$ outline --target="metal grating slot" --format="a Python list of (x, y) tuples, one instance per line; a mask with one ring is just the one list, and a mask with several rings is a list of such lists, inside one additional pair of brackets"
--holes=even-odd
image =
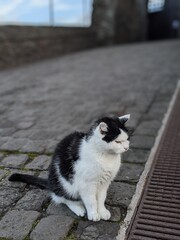
[(132, 222), (127, 232), (126, 240), (180, 240), (180, 110), (180, 92), (179, 92), (170, 115), (155, 156), (144, 191), (142, 195), (136, 212)]

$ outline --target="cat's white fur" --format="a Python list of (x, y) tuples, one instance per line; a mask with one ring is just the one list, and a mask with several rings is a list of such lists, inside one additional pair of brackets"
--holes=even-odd
[[(83, 201), (71, 201), (59, 196), (52, 194), (52, 200), (56, 203), (62, 203), (66, 204), (69, 208), (79, 216), (84, 216), (87, 210), (87, 215), (89, 220), (98, 221), (101, 219), (108, 220), (111, 216), (110, 212), (106, 208), (104, 204), (106, 197), (108, 188), (111, 182), (115, 177), (121, 165), (121, 153), (127, 151), (129, 147), (128, 135), (122, 130), (118, 137), (113, 141), (109, 143), (102, 140), (103, 136), (102, 135), (101, 130), (106, 131), (106, 123), (100, 123), (96, 128), (93, 135), (87, 140), (83, 140), (81, 145), (79, 154), (80, 158), (75, 164), (74, 168), (75, 172), (72, 184), (60, 175), (58, 166), (56, 169), (59, 177), (60, 182), (69, 195), (76, 198), (79, 198)], [(129, 119), (130, 115), (125, 115), (126, 118)]]

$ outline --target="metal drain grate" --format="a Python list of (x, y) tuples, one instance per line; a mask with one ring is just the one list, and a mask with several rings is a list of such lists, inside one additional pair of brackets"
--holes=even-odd
[(162, 137), (157, 151), (155, 157), (146, 185), (134, 218), (128, 230), (126, 240), (180, 240), (180, 91), (178, 94), (167, 124)]

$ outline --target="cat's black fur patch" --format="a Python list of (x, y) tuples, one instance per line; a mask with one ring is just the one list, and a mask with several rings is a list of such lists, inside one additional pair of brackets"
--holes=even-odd
[(79, 158), (79, 151), (80, 145), (85, 134), (83, 133), (78, 132), (74, 132), (63, 139), (57, 146), (53, 157), (54, 161), (58, 164), (60, 171), (61, 175), (67, 180), (70, 181), (73, 175), (73, 168), (74, 162), (78, 160)]
[(129, 135), (129, 131), (127, 127), (125, 125), (126, 120), (125, 122), (123, 119), (119, 119), (118, 117), (111, 118), (113, 117), (104, 117), (96, 121), (97, 124), (100, 124), (100, 122), (103, 122), (107, 124), (108, 128), (107, 134), (106, 132), (105, 135), (102, 139), (108, 143), (116, 139), (121, 132), (121, 130), (119, 129), (121, 129)]
[(56, 163), (52, 161), (49, 168), (49, 169), (48, 186), (50, 191), (54, 193), (58, 196), (60, 197), (64, 197), (69, 200), (78, 200), (80, 199), (76, 199), (69, 195), (65, 189), (63, 187), (59, 180), (56, 167)]

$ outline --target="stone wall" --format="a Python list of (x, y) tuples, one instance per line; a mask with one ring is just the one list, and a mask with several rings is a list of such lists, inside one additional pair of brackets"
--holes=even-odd
[(0, 26), (0, 68), (3, 68), (13, 66), (38, 60), (52, 57), (85, 49), (93, 47), (96, 45), (94, 36), (92, 31), (90, 28), (58, 27), (43, 27), (21, 26)]
[(147, 4), (147, 0), (94, 0), (93, 8), (92, 25), (98, 41), (100, 44), (123, 43), (128, 42), (132, 42), (146, 40), (147, 22), (147, 13), (146, 8)]

